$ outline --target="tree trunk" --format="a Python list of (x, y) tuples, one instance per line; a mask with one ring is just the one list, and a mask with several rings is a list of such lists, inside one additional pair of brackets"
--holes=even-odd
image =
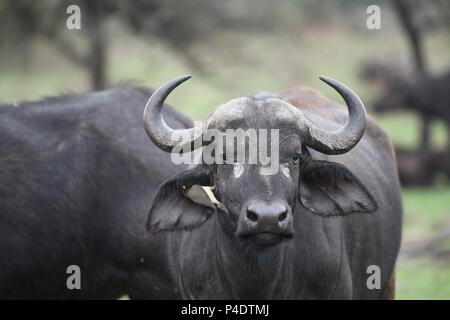
[(420, 145), (419, 147), (422, 152), (427, 153), (430, 151), (431, 137), (431, 127), (432, 121), (430, 117), (424, 114), (423, 113), (421, 118), (422, 122), (421, 133), (420, 141)]
[(92, 90), (101, 90), (106, 88), (107, 84), (106, 74), (107, 70), (106, 43), (106, 35), (104, 30), (103, 1), (101, 0), (95, 1), (86, 1), (87, 9), (88, 30), (90, 38), (89, 69), (91, 81)]
[[(413, 54), (413, 59), (416, 72), (420, 78), (425, 78), (427, 75), (427, 70), (422, 41), (422, 37), (419, 28), (414, 24), (411, 6), (404, 0), (393, 0), (394, 8), (406, 35)], [(420, 147), (421, 151), (428, 152), (430, 149), (430, 135), (431, 121), (430, 117), (422, 116), (422, 127)]]
[(402, 27), (406, 35), (413, 54), (414, 63), (416, 70), (421, 77), (426, 76), (427, 72), (426, 63), (422, 43), (422, 36), (418, 27), (414, 23), (412, 14), (412, 9), (410, 5), (408, 5), (406, 1), (402, 0), (394, 0), (393, 2), (394, 8), (397, 14), (400, 21)]

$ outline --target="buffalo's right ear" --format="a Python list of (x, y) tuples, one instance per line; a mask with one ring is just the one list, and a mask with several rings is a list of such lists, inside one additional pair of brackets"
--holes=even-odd
[(310, 160), (304, 166), (301, 175), (299, 191), (302, 204), (313, 213), (322, 216), (342, 216), (353, 213), (372, 213), (378, 209), (378, 205), (371, 194), (359, 179), (350, 172), (344, 165), (333, 162), (314, 160)]
[(154, 199), (150, 209), (146, 226), (149, 230), (154, 232), (163, 231), (192, 229), (204, 223), (215, 211), (215, 207), (208, 194), (202, 186), (211, 186), (211, 180), (209, 176), (207, 166), (199, 165), (192, 169), (185, 171), (162, 184), (159, 189), (157, 194)]

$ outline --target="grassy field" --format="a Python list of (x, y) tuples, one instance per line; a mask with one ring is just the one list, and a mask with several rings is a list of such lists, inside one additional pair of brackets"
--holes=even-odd
[[(450, 187), (421, 188), (403, 189), (404, 211), (404, 227), (403, 242), (418, 241), (443, 227), (450, 225)], [(418, 258), (405, 261), (399, 260), (397, 268), (397, 299), (450, 299), (450, 268), (449, 261), (443, 262), (439, 262), (424, 258)]]
[(423, 299), (427, 300), (431, 299), (446, 300), (450, 299), (450, 273), (448, 264), (441, 264), (425, 260), (416, 259), (414, 260), (398, 263), (397, 270), (397, 288), (396, 299), (406, 300), (407, 299)]
[[(134, 79), (147, 86), (157, 86), (181, 74), (192, 73), (194, 78), (181, 87), (170, 97), (169, 102), (182, 112), (200, 120), (216, 106), (230, 99), (259, 90), (268, 90), (276, 92), (284, 88), (299, 84), (312, 86), (336, 101), (342, 101), (336, 94), (317, 79), (318, 75), (325, 74), (340, 80), (352, 87), (367, 102), (373, 98), (374, 90), (359, 81), (357, 77), (359, 63), (368, 58), (390, 57), (394, 60), (408, 56), (404, 41), (394, 34), (383, 31), (367, 34), (353, 34), (344, 41), (340, 30), (329, 29), (289, 36), (282, 34), (264, 36), (221, 34), (221, 44), (199, 45), (197, 49), (207, 70), (201, 73), (190, 69), (181, 56), (169, 50), (162, 44), (155, 41), (145, 42), (130, 38), (111, 43), (112, 49), (109, 58), (109, 76), (113, 83), (125, 79)], [(41, 41), (36, 43), (33, 62), (26, 66), (21, 65), (5, 50), (0, 50), (0, 99), (4, 102), (38, 99), (46, 95), (53, 95), (66, 91), (88, 91), (88, 77), (78, 68), (70, 64), (47, 43)], [(416, 241), (450, 223), (450, 187), (446, 185), (429, 188), (403, 189), (405, 210), (404, 241)], [(450, 265), (420, 258), (399, 262), (397, 271), (398, 299), (450, 299)], [(412, 147), (416, 145), (419, 127), (418, 119), (411, 114), (399, 114), (377, 117), (397, 145)], [(426, 43), (427, 48), (432, 54), (432, 69), (438, 70), (445, 65), (450, 65), (448, 38), (437, 35)], [(446, 137), (444, 125), (437, 123), (433, 128), (433, 144), (437, 147), (444, 145)], [(218, 55), (218, 51), (225, 48), (226, 54)]]

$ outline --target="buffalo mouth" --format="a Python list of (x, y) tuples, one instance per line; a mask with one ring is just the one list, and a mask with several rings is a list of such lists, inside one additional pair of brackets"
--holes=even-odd
[(265, 232), (260, 232), (256, 233), (252, 233), (244, 235), (242, 238), (253, 243), (254, 245), (263, 247), (267, 247), (274, 246), (286, 240), (290, 239), (294, 236), (293, 235), (289, 233), (285, 233)]

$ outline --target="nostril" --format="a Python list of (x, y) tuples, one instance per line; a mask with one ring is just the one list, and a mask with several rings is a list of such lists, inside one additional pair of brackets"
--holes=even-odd
[(278, 219), (280, 223), (281, 222), (284, 221), (287, 217), (287, 210), (286, 210), (280, 214)]
[(247, 218), (251, 221), (255, 222), (259, 219), (258, 218), (257, 214), (252, 211), (248, 210), (247, 211)]

